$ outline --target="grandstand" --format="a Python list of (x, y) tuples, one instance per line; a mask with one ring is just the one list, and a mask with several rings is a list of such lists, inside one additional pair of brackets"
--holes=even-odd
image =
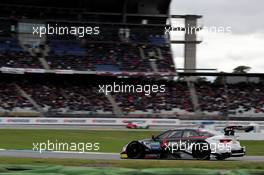
[[(30, 0), (18, 1), (10, 1), (2, 0), (0, 6), (0, 56), (1, 78), (0, 89), (0, 116), (26, 116), (65, 117), (69, 116), (84, 117), (120, 117), (129, 116), (179, 118), (186, 116), (201, 116), (217, 118), (224, 118), (229, 116), (256, 117), (262, 117), (264, 112), (264, 90), (262, 81), (254, 83), (242, 82), (235, 84), (220, 83), (207, 81), (191, 81), (187, 78), (176, 80), (168, 75), (177, 75), (176, 68), (174, 64), (170, 38), (164, 34), (164, 27), (169, 26), (168, 17), (169, 0), (142, 1), (134, 0), (114, 0), (110, 2), (106, 0), (65, 2), (61, 1), (47, 1), (43, 2)], [(106, 95), (98, 92), (98, 84), (107, 84), (114, 82), (131, 82), (139, 84), (166, 84), (166, 92), (153, 93), (147, 96), (142, 93), (113, 93)], [(81, 37), (72, 34), (52, 35), (46, 35), (42, 38), (32, 34), (32, 26), (44, 26), (48, 24), (52, 26), (97, 26), (101, 29), (99, 35), (89, 35)], [(195, 69), (195, 54), (188, 52), (187, 56), (191, 64), (185, 66), (189, 69)], [(189, 41), (185, 50), (194, 50), (196, 41)], [(179, 17), (193, 20), (201, 17), (188, 15)]]
[[(56, 69), (81, 71), (134, 72), (175, 72), (173, 61), (168, 38), (164, 34), (164, 28), (168, 16), (167, 11), (170, 1), (157, 1), (161, 9), (154, 9), (148, 13), (144, 11), (151, 5), (147, 1), (141, 4), (141, 1), (124, 1), (122, 7), (108, 8), (115, 4), (122, 3), (117, 1), (110, 4), (107, 1), (101, 0), (99, 4), (98, 1), (89, 1), (89, 5), (86, 10), (81, 6), (76, 7), (76, 3), (65, 4), (65, 2), (61, 2), (66, 7), (58, 7), (59, 0), (57, 3), (50, 2), (43, 4), (39, 1), (36, 5), (30, 1), (18, 2), (3, 1), (0, 6), (1, 14), (1, 26), (3, 26), (1, 42), (1, 53), (5, 55), (1, 67), (44, 69), (52, 70)], [(42, 26), (47, 24), (53, 27), (64, 26), (84, 26), (97, 27), (101, 32), (97, 35), (86, 35), (79, 37), (73, 34), (49, 35), (42, 38), (33, 35), (32, 26)], [(19, 57), (30, 57), (30, 61), (24, 59)], [(35, 64), (30, 64), (32, 60)], [(9, 26), (5, 26), (6, 22)]]
[[(2, 114), (10, 116), (13, 113), (24, 112), (39, 115), (43, 112), (45, 116), (77, 116), (81, 117), (88, 116), (111, 116), (118, 115), (115, 108), (119, 108), (122, 112), (122, 115), (131, 116), (158, 116), (169, 117), (194, 116), (195, 112), (188, 83), (184, 81), (158, 80), (146, 78), (124, 78), (110, 77), (91, 75), (58, 75), (52, 74), (48, 75), (42, 74), (6, 75), (1, 74), (1, 100), (0, 107)], [(222, 116), (261, 117), (264, 112), (264, 91), (262, 83), (248, 83), (230, 84), (226, 85), (209, 82), (197, 82), (195, 85), (196, 93), (199, 101), (200, 115), (211, 116)], [(110, 96), (115, 100), (114, 105), (107, 95), (98, 92), (98, 85), (103, 84), (111, 84), (112, 82), (140, 84), (164, 84), (166, 87), (166, 92), (152, 93), (148, 96), (143, 93), (111, 93)]]

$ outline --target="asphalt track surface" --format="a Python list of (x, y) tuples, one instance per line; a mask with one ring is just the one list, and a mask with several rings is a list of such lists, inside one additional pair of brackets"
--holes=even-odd
[[(41, 153), (36, 151), (26, 150), (0, 150), (0, 157), (7, 157), (26, 158), (52, 158), (71, 159), (77, 159), (96, 160), (121, 160), (119, 155), (118, 153), (114, 153), (88, 152), (84, 153), (70, 152), (52, 152), (46, 151)], [(244, 157), (230, 158), (226, 160), (233, 161), (264, 161), (264, 156), (246, 156)], [(185, 160), (192, 159), (187, 157), (186, 157)], [(212, 159), (212, 161), (217, 161), (213, 159)]]

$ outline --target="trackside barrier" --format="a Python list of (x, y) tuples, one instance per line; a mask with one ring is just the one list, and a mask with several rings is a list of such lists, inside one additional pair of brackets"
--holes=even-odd
[(264, 133), (238, 133), (239, 139), (242, 140), (264, 140)]
[(125, 126), (128, 122), (144, 122), (149, 125), (154, 126), (175, 126), (180, 125), (180, 120), (176, 119), (145, 119), (135, 118), (131, 119), (127, 118), (32, 118), (12, 117), (2, 118), (4, 117), (0, 118), (0, 124), (5, 125), (13, 125), (11, 124), (20, 125), (18, 124), (25, 125), (107, 125)]
[(205, 126), (211, 127), (215, 129), (221, 128), (232, 125), (241, 125), (245, 126), (252, 125), (259, 131), (264, 129), (264, 121), (229, 121), (207, 120), (188, 120), (170, 119), (166, 119), (150, 118), (146, 119), (142, 118), (54, 118), (26, 117), (0, 117), (0, 124), (25, 124), (35, 125), (33, 124), (40, 125), (110, 125), (123, 126), (130, 122), (144, 122), (149, 125), (154, 126), (164, 126), (187, 127), (196, 127), (204, 125)]

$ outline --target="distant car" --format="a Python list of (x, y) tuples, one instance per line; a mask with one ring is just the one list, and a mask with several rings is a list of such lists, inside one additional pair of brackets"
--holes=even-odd
[(224, 129), (224, 134), (208, 130), (202, 129), (182, 129), (168, 130), (164, 132), (157, 136), (152, 136), (152, 138), (143, 140), (133, 141), (123, 147), (121, 154), (120, 153), (121, 158), (135, 159), (152, 158), (170, 158), (177, 159), (182, 158), (183, 154), (188, 155), (195, 159), (204, 160), (209, 160), (212, 156), (219, 160), (223, 160), (230, 157), (241, 157), (245, 155), (245, 147), (242, 147), (238, 139), (234, 134), (236, 130), (243, 130), (247, 132), (254, 130), (252, 126), (245, 127), (239, 126), (229, 126)]
[(136, 121), (138, 122), (128, 122), (126, 126), (127, 128), (132, 129), (148, 129), (150, 126), (144, 122)]

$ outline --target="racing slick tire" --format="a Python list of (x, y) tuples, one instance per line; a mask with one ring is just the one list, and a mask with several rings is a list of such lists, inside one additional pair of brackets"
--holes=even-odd
[(129, 143), (126, 149), (127, 154), (128, 158), (133, 159), (140, 159), (144, 158), (145, 154), (145, 150), (143, 145), (139, 142), (137, 141), (133, 141)]
[(211, 152), (209, 143), (205, 141), (197, 141), (192, 147), (192, 154), (193, 158), (200, 160), (210, 160), (210, 158)]

